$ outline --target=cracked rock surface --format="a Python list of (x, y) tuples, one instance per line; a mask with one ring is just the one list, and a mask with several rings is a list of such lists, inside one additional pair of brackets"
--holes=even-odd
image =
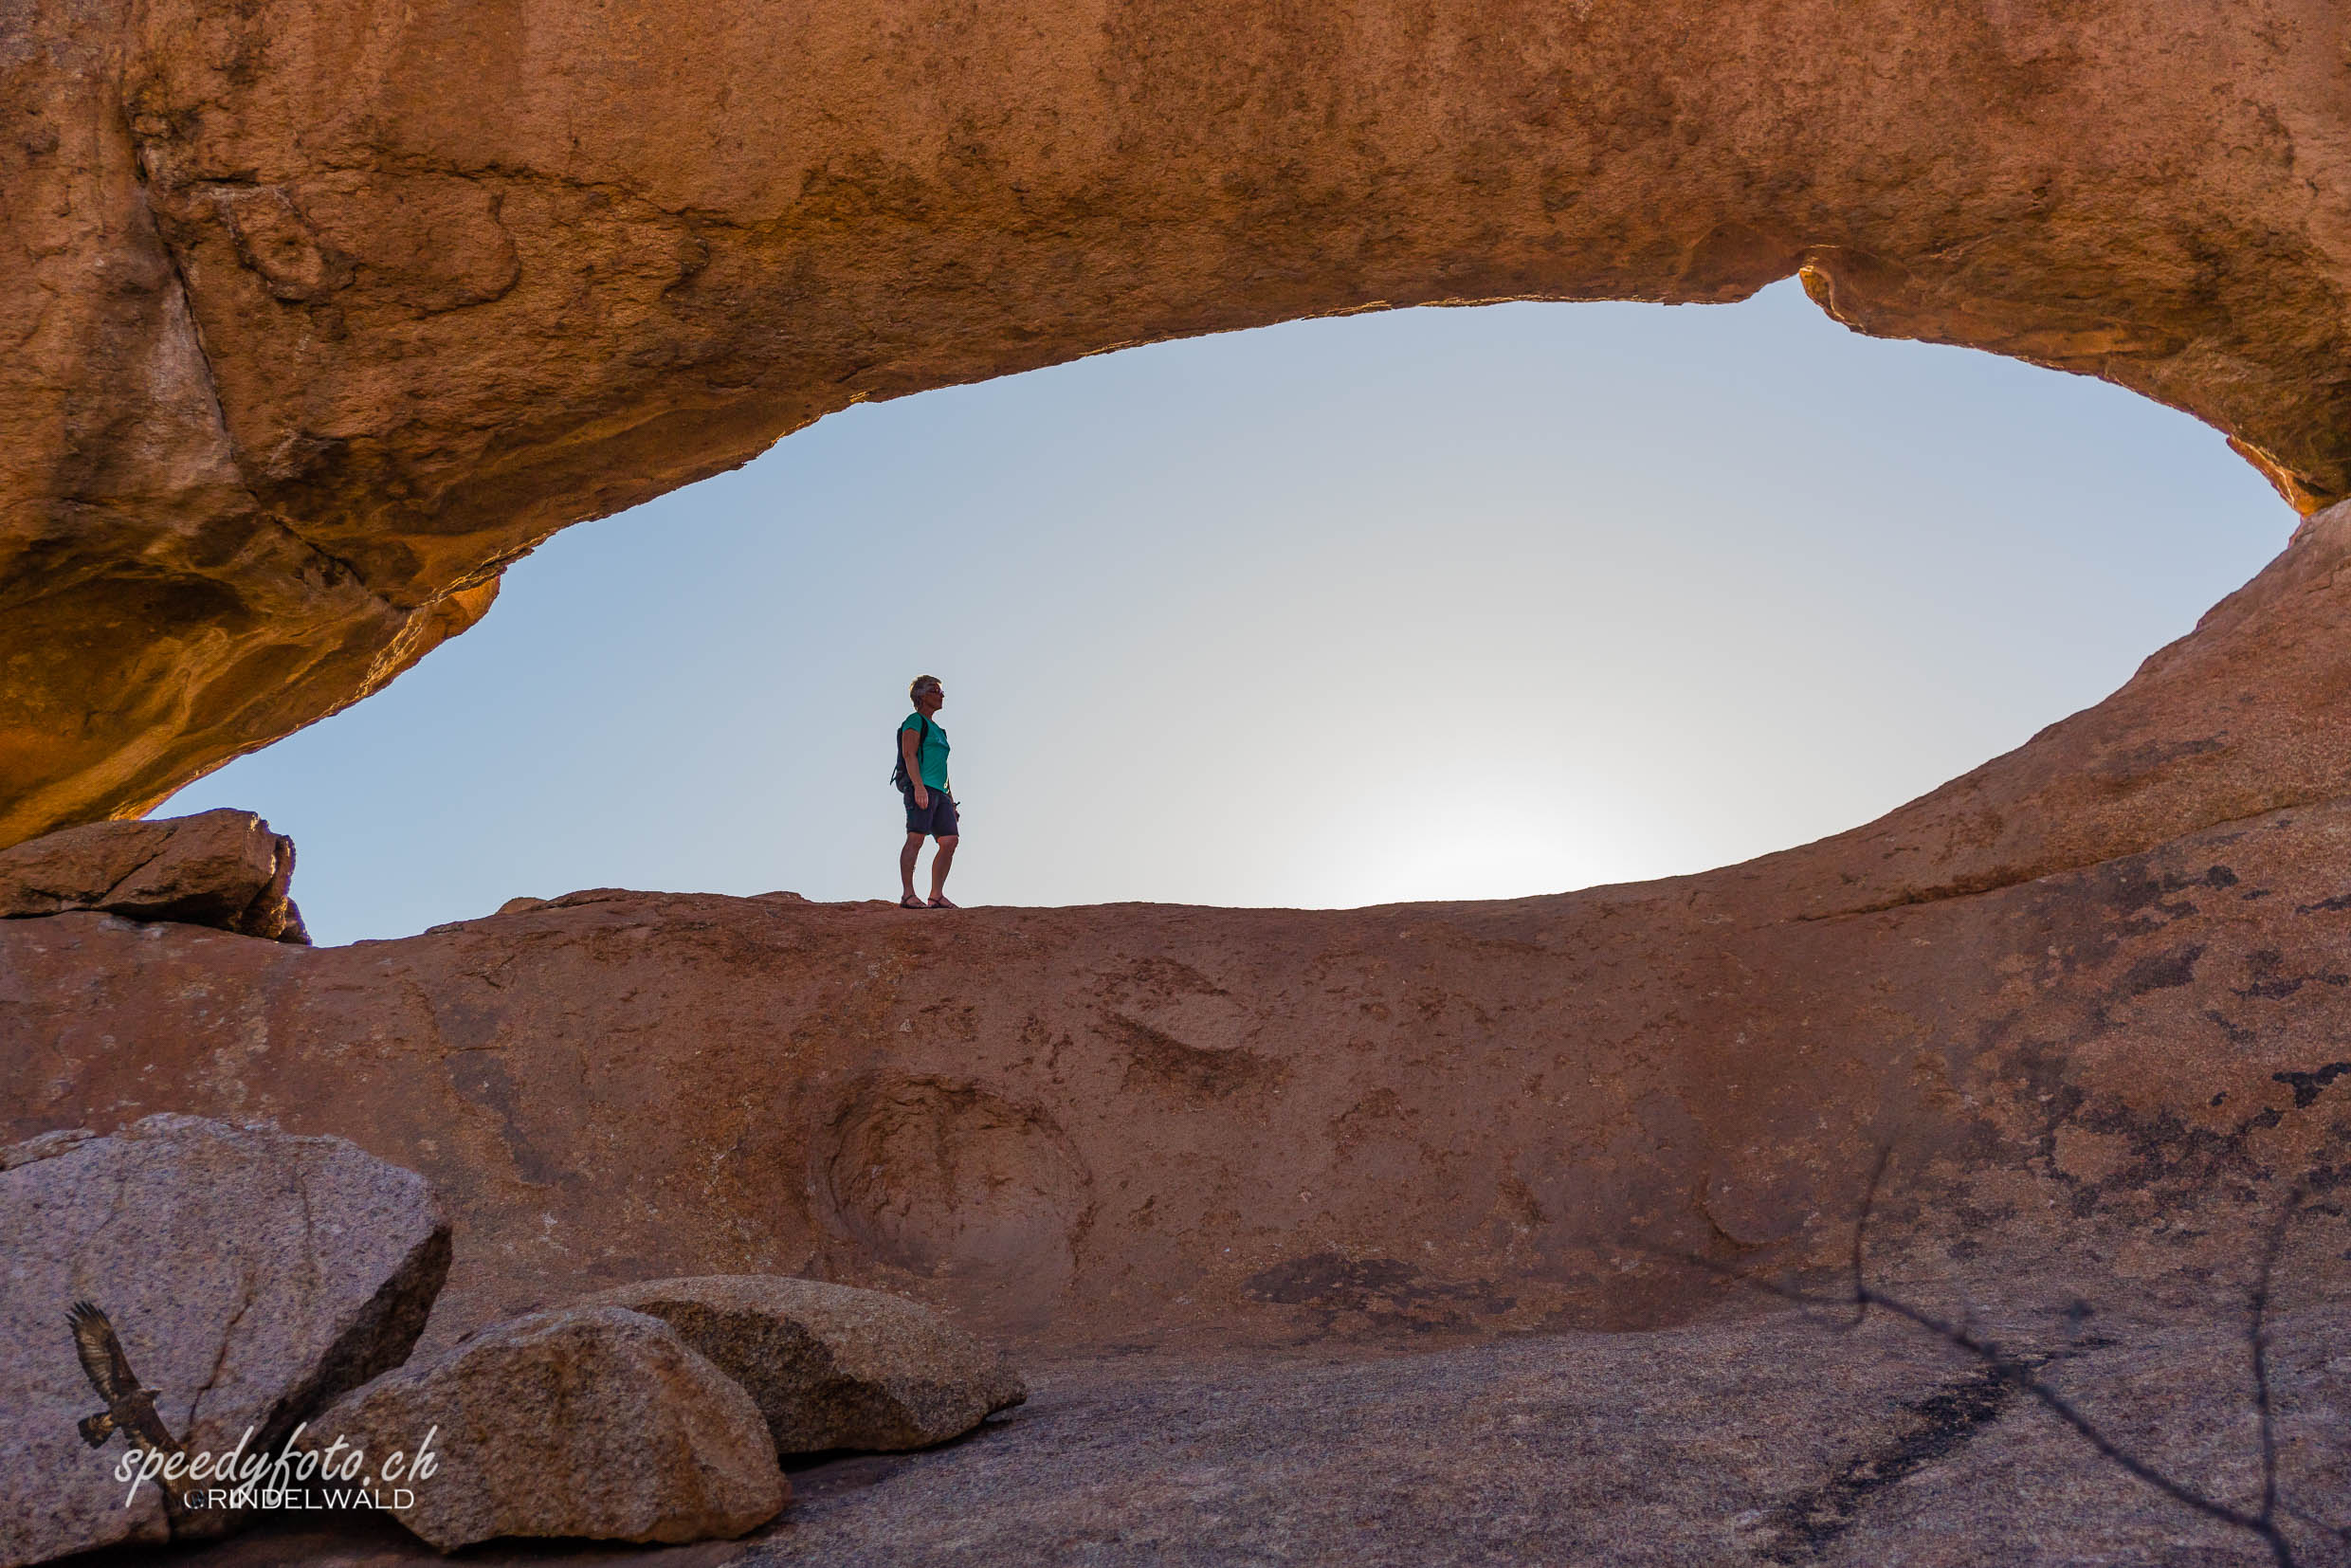
[[(1976, 1365), (1881, 1318), (1853, 1333), (1783, 1317), (1636, 1334), (1568, 1334), (1376, 1360), (1327, 1356), (1168, 1360), (1147, 1356), (1040, 1369), (1032, 1401), (940, 1453), (801, 1471), (796, 1509), (737, 1562), (860, 1568), (920, 1564), (1284, 1562), (1393, 1568), (1548, 1563), (1692, 1568), (1818, 1564), (1831, 1568), (2076, 1568), (2124, 1563), (2170, 1568), (2257, 1568), (2270, 1559), (2259, 1543), (2191, 1514), (2092, 1454), (2080, 1438), (2019, 1396), (1990, 1395)], [(2242, 1505), (2259, 1495), (2258, 1446), (2237, 1292), (2215, 1287), (2202, 1314), (2089, 1322), (2075, 1332), (2021, 1281), (2009, 1301), (1978, 1303), (1978, 1326), (2045, 1356), (2049, 1380), (2147, 1460)], [(2351, 1370), (2337, 1352), (2351, 1302), (2306, 1303), (2277, 1322), (2282, 1492), (2340, 1525), (2351, 1468), (2339, 1425), (2351, 1402)], [(2316, 1532), (2295, 1529), (2319, 1562)]]
[(27, 1563), (111, 1543), (215, 1534), (227, 1521), (219, 1511), (167, 1512), (152, 1483), (126, 1507), (126, 1486), (112, 1478), (127, 1444), (117, 1434), (95, 1451), (79, 1437), (76, 1422), (107, 1408), (82, 1372), (65, 1313), (83, 1299), (104, 1311), (170, 1434), (189, 1452), (227, 1453), (251, 1427), (246, 1453), (269, 1448), (327, 1401), (402, 1360), (415, 1341), (449, 1264), (449, 1222), (427, 1180), (333, 1137), (297, 1137), (178, 1115), (155, 1115), (107, 1137), (65, 1131), (0, 1153), (0, 1563)]
[(75, 910), (113, 913), (132, 920), (201, 924), (264, 939), (307, 945), (308, 936), (288, 891), (296, 853), (291, 839), (271, 832), (267, 823), (250, 812), (220, 808), (182, 818), (86, 824), (0, 851), (0, 919), (46, 916)]
[[(1038, 1364), (1032, 1398), (957, 1443), (923, 1453), (837, 1458), (793, 1471), (793, 1505), (749, 1541), (637, 1557), (483, 1551), (493, 1563), (627, 1562), (658, 1568), (823, 1564), (829, 1568), (1284, 1563), (1356, 1568), (1620, 1564), (1640, 1568), (2265, 1568), (2266, 1548), (2181, 1508), (2092, 1454), (2079, 1437), (1970, 1362), (1881, 1315), (1855, 1330), (1782, 1312), (1643, 1333), (1541, 1335), (1385, 1358), (1336, 1349), (1186, 1357), (1139, 1354)], [(2049, 1382), (2138, 1456), (2241, 1507), (2260, 1490), (2239, 1276), (2161, 1309), (2133, 1291), (2090, 1308), (2021, 1279), (1980, 1282), (1974, 1322), (2035, 1360)], [(2339, 1436), (2351, 1413), (2351, 1367), (2339, 1353), (2351, 1304), (2340, 1295), (2282, 1301), (2272, 1325), (2282, 1497), (2291, 1505), (2342, 1524), (2351, 1463)], [(388, 1526), (339, 1534), (310, 1527), (246, 1538), (191, 1559), (191, 1568), (389, 1568), (435, 1560)], [(2331, 1562), (2315, 1530), (2293, 1523), (2307, 1562)], [(1969, 1301), (1931, 1291), (1919, 1304), (1957, 1314)]]
[(706, 7), (683, 23), (668, 0), (410, 0), (319, 7), (292, 0), (25, 0), (0, 54), (0, 844), (150, 807), (210, 768), (366, 696), (487, 611), (502, 569), (551, 533), (734, 466), (829, 411), (1157, 339), (1369, 307), (1516, 299), (1730, 301), (1794, 274), (1832, 316), (1862, 332), (1973, 346), (2117, 382), (2207, 420), (2306, 513), (2351, 494), (2351, 139), (2342, 74), (2346, 16), (2333, 0), (1935, 7), (1900, 0), (1485, 0), (1278, 7), (1239, 0), (916, 9), (880, 0)]

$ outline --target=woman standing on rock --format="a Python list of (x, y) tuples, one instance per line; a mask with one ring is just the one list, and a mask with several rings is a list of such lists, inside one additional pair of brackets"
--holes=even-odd
[[(918, 676), (908, 691), (915, 709), (902, 722), (898, 731), (899, 761), (893, 779), (906, 799), (906, 837), (901, 852), (902, 908), (956, 908), (942, 892), (959, 837), (957, 808), (949, 789), (947, 733), (933, 720), (943, 704), (943, 688), (936, 676)], [(937, 847), (932, 868), (932, 889), (927, 904), (915, 892), (914, 872), (924, 835), (934, 836)]]

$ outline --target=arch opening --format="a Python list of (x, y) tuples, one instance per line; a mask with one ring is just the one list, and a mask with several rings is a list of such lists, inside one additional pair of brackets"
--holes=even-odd
[(305, 846), (306, 909), (321, 937), (393, 936), (579, 885), (612, 884), (856, 898), (883, 893), (892, 796), (869, 774), (907, 672), (947, 674), (960, 788), (981, 813), (956, 876), (975, 900), (1047, 903), (1128, 900), (1319, 906), (1529, 894), (1709, 869), (1865, 824), (2101, 698), (2275, 553), (2292, 519), (2209, 430), (2109, 386), (1968, 352), (1846, 334), (1788, 282), (1733, 308), (1534, 304), (1363, 315), (1173, 343), (847, 412), (791, 438), (748, 468), (560, 537), (518, 568), (499, 611), (378, 699), (184, 791), (170, 809), (256, 808)]
[[(188, 780), (373, 693), (483, 614), (502, 570), (553, 533), (729, 468), (827, 412), (1148, 342), (1370, 308), (1515, 300), (1730, 301), (1799, 273), (1837, 318), (1871, 334), (1972, 346), (2125, 385), (2225, 431), (2307, 513), (2351, 491), (2351, 382), (2344, 378), (2340, 95), (2326, 14), (2105, 10), (1961, 15), (1815, 3), (1738, 11), (1546, 7), (1456, 14), (1144, 5), (1103, 26), (1078, 14), (955, 13), (907, 27), (875, 14), (786, 9), (685, 29), (647, 1), (522, 0), (487, 30), (467, 5), (319, 10), (270, 0), (219, 22), (100, 7), (42, 13), (59, 45), (26, 58), (15, 90), (45, 124), (10, 169), (10, 232), (38, 263), (0, 283), (0, 318), (22, 329), (2, 392), (24, 459), (11, 466), (0, 663), (0, 842), (150, 807)], [(487, 49), (511, 82), (492, 111), (454, 96)]]

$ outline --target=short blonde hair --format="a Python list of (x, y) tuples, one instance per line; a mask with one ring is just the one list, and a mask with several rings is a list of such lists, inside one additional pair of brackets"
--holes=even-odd
[(941, 688), (941, 683), (939, 678), (931, 675), (919, 675), (909, 684), (909, 699), (911, 702), (917, 700), (920, 691), (925, 688)]

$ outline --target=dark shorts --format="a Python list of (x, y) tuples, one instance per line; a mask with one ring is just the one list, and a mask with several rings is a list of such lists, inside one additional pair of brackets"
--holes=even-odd
[(910, 834), (924, 834), (936, 836), (956, 836), (958, 832), (957, 810), (952, 797), (944, 791), (930, 788), (927, 792), (930, 802), (929, 808), (917, 807), (912, 790), (902, 791), (906, 808), (906, 831)]

